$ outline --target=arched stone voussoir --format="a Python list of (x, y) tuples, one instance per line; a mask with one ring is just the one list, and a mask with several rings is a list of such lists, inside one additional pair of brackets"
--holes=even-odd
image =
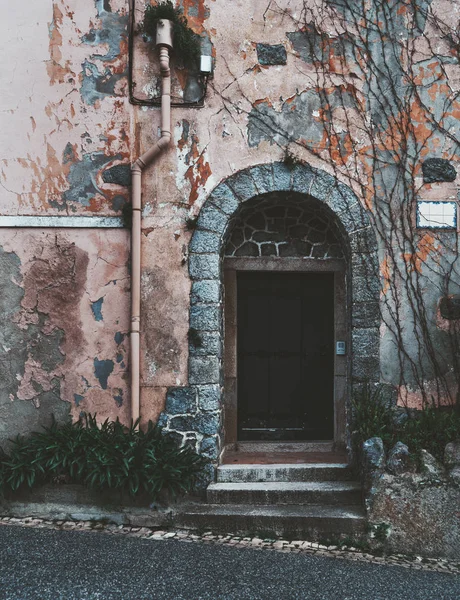
[(213, 190), (209, 197), (209, 201), (227, 215), (231, 215), (239, 208), (240, 200), (226, 183), (222, 182)]
[(331, 175), (323, 171), (317, 169), (313, 169), (315, 175), (309, 190), (310, 195), (318, 200), (327, 204), (330, 197), (334, 190), (340, 186), (339, 182)]
[(250, 168), (238, 172), (227, 179), (226, 182), (242, 203), (260, 194), (257, 188), (253, 178), (251, 174), (252, 168)]
[(272, 164), (273, 180), (273, 189), (268, 191), (290, 191), (291, 187), (292, 169), (288, 167), (285, 163), (280, 162), (276, 162)]
[(334, 213), (338, 215), (342, 213), (359, 202), (359, 200), (355, 193), (347, 186), (334, 180), (331, 176), (326, 176), (334, 181), (328, 185), (327, 189), (325, 188), (323, 193), (323, 197), (320, 198), (318, 194), (315, 194), (316, 190), (313, 185), (312, 193), (315, 197), (324, 202)]
[[(365, 211), (360, 202), (357, 199), (354, 205), (349, 206), (340, 213), (336, 213), (338, 218), (348, 233), (351, 234), (359, 230), (362, 230), (370, 227), (369, 219)], [(371, 234), (374, 232), (371, 229)]]
[(273, 169), (271, 164), (262, 164), (251, 168), (250, 170), (251, 176), (258, 191), (258, 194), (263, 194), (272, 192), (275, 189), (274, 184)]
[(228, 224), (228, 215), (209, 201), (206, 201), (201, 210), (197, 222), (194, 237), (199, 230), (205, 230), (214, 232), (220, 234), (224, 233)]
[(310, 190), (315, 179), (317, 175), (314, 169), (309, 165), (299, 164), (292, 168), (290, 190), (296, 192), (306, 194), (310, 194)]

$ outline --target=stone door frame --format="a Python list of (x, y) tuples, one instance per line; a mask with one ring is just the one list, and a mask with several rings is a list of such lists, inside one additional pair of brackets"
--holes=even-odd
[(281, 162), (253, 166), (238, 172), (217, 185), (202, 207), (189, 246), (189, 273), (191, 281), (190, 308), (190, 329), (192, 334), (189, 346), (188, 386), (170, 388), (167, 394), (165, 410), (160, 417), (160, 425), (180, 436), (183, 442), (194, 445), (197, 451), (217, 463), (225, 436), (222, 422), (224, 377), (223, 362), (223, 257), (228, 233), (240, 207), (247, 201), (259, 195), (274, 192), (297, 192), (314, 198), (334, 214), (343, 236), (343, 242), (346, 247), (349, 277), (348, 296), (350, 311), (349, 357), (350, 361), (350, 397), (354, 386), (366, 381), (378, 382), (380, 378), (379, 337), (380, 318), (379, 301), (380, 286), (376, 238), (366, 211), (352, 190), (329, 174), (304, 163), (290, 167)]
[[(346, 285), (346, 264), (344, 260), (325, 260), (298, 258), (281, 258), (263, 257), (245, 258), (224, 258), (224, 329), (223, 360), (224, 380), (223, 401), (224, 445), (228, 447), (237, 443), (237, 410), (238, 406), (237, 353), (237, 273), (250, 271), (265, 272), (290, 272), (313, 273), (323, 272), (334, 273), (334, 345), (337, 340), (346, 341), (346, 346), (350, 349), (348, 307)], [(346, 445), (346, 399), (348, 390), (349, 372), (350, 362), (347, 355), (339, 356), (334, 352), (334, 433), (333, 440), (335, 449), (344, 449)], [(253, 442), (251, 446), (264, 445), (264, 442)]]

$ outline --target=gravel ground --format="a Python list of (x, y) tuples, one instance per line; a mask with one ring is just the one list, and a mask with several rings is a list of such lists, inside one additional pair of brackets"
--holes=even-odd
[(460, 596), (460, 563), (396, 556), (383, 558), (349, 549), (322, 546), (303, 541), (271, 540), (214, 535), (209, 531), (200, 536), (180, 531), (165, 531), (100, 524), (86, 521), (69, 522), (11, 518), (0, 521), (0, 571), (0, 600), (92, 600), (197, 599), (223, 600), (270, 599), (390, 600), (458, 600)]

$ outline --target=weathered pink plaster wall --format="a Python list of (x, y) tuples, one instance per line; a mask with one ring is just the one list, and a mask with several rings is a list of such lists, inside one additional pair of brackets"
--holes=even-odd
[[(181, 4), (192, 28), (210, 41), (216, 68), (208, 87), (203, 109), (175, 107), (172, 112), (173, 145), (143, 176), (142, 290), (142, 381), (141, 412), (143, 419), (156, 418), (163, 407), (166, 387), (187, 385), (189, 282), (186, 252), (190, 236), (185, 220), (197, 216), (209, 192), (222, 180), (248, 166), (282, 160), (287, 146), (297, 157), (349, 183), (349, 176), (370, 177), (365, 158), (370, 141), (359, 127), (359, 116), (336, 106), (332, 111), (337, 133), (349, 151), (342, 168), (331, 160), (322, 123), (324, 115), (307, 99), (301, 107), (302, 94), (314, 93), (317, 85), (335, 85), (340, 64), (332, 60), (327, 79), (318, 78), (317, 70), (296, 48), (289, 34), (298, 30), (304, 6), (311, 8), (323, 31), (333, 38), (343, 31), (331, 12), (320, 16), (315, 0), (282, 0), (275, 4), (264, 1), (183, 0)], [(136, 107), (129, 103), (127, 84), (128, 0), (46, 0), (32, 4), (12, 3), (0, 25), (0, 34), (10, 52), (0, 57), (2, 127), (0, 131), (0, 215), (119, 215), (130, 194), (127, 181), (105, 183), (103, 173), (115, 165), (127, 165), (158, 140), (159, 108)], [(53, 377), (61, 380), (61, 398), (71, 404), (73, 417), (83, 410), (129, 419), (127, 372), (129, 305), (129, 232), (121, 230), (14, 230), (0, 230), (3, 251), (19, 257), (24, 295), (13, 318), (22, 329), (38, 322), (45, 332), (64, 331), (58, 346), (64, 360), (48, 371), (28, 357), (13, 401), (35, 401), (38, 383), (43, 390), (51, 389)], [(277, 118), (289, 137), (296, 138), (295, 124), (288, 116), (297, 112), (312, 121), (311, 140), (297, 136), (296, 143), (283, 143), (279, 135), (250, 137), (257, 107), (263, 107)], [(136, 35), (134, 77), (145, 96), (156, 88), (158, 68), (154, 52)], [(283, 44), (287, 52), (287, 65), (261, 66), (257, 58), (256, 43)], [(422, 197), (440, 199), (456, 198), (459, 183), (422, 186)], [(458, 11), (458, 5), (446, 0), (433, 0), (433, 11), (445, 16)], [(173, 63), (173, 93), (180, 95), (186, 76)], [(458, 65), (445, 65), (452, 91), (460, 89)], [(114, 362), (107, 380), (95, 374), (95, 360)], [(359, 94), (363, 89), (363, 81), (351, 72), (350, 84)], [(443, 91), (437, 81), (427, 86), (433, 98)], [(413, 119), (419, 119), (420, 136), (424, 137), (425, 119), (414, 110)], [(372, 196), (361, 197), (364, 206), (372, 210)], [(136, 0), (137, 20), (146, 2)], [(440, 54), (448, 52), (442, 39), (437, 39)], [(100, 373), (110, 370), (110, 362), (98, 367)], [(422, 58), (426, 50), (421, 42), (416, 49)], [(101, 297), (102, 320), (95, 317)], [(382, 275), (386, 273), (382, 255)], [(315, 153), (307, 149), (316, 144)]]
[(88, 0), (46, 0), (27, 4), (14, 3), (8, 7), (8, 15), (0, 23), (0, 34), (8, 51), (2, 54), (1, 67), (2, 93), (0, 99), (0, 110), (3, 115), (0, 131), (0, 214), (9, 215), (94, 213), (113, 214), (127, 197), (126, 189), (117, 185), (103, 183), (101, 170), (122, 163), (129, 163), (131, 156), (130, 106), (126, 95), (127, 37), (127, 2), (123, 0), (100, 1)]
[[(17, 393), (10, 398), (11, 402), (30, 401), (39, 409), (41, 394), (52, 389), (56, 380), (60, 382), (60, 398), (70, 404), (72, 417), (77, 418), (82, 411), (96, 413), (101, 419), (118, 417), (129, 422), (130, 408), (127, 390), (128, 370), (129, 276), (128, 272), (129, 236), (125, 230), (78, 230), (48, 229), (39, 231), (2, 229), (2, 246), (5, 253), (13, 253), (19, 260), (21, 278), (10, 283), (23, 289), (22, 301), (10, 320), (26, 335), (26, 357), (23, 373), (16, 373), (18, 384)], [(30, 335), (31, 325), (39, 328), (38, 337)], [(48, 364), (51, 355), (57, 356), (52, 365)]]

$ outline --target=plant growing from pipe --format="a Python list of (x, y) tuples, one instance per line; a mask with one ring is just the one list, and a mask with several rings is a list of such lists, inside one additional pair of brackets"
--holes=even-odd
[(190, 69), (198, 69), (201, 52), (200, 36), (191, 30), (181, 9), (175, 7), (171, 0), (167, 0), (156, 5), (148, 5), (145, 10), (143, 23), (141, 25), (142, 32), (151, 38), (155, 39), (156, 32), (158, 21), (163, 19), (171, 21), (173, 25), (174, 50), (181, 58), (185, 66)]

